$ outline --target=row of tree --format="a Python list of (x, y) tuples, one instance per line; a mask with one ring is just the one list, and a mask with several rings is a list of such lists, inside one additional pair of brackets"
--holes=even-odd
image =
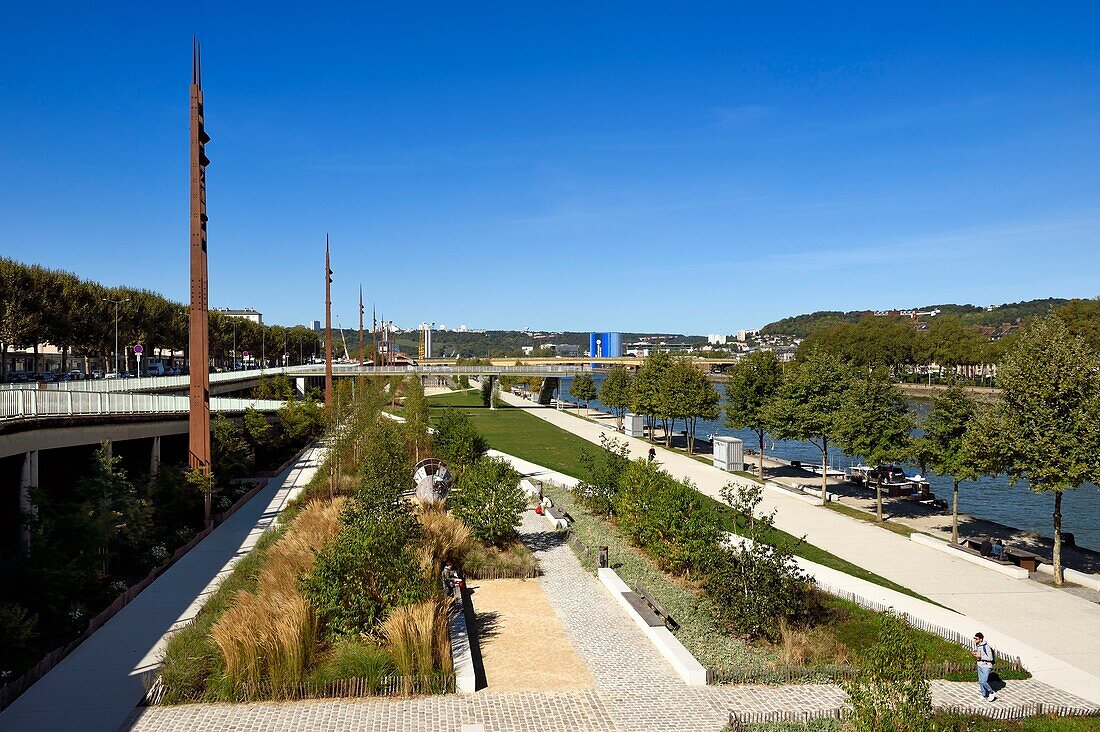
[[(1054, 493), (1054, 566), (1057, 583), (1061, 584), (1062, 502), (1064, 491), (1100, 481), (1100, 355), (1057, 313), (1035, 320), (1022, 330), (998, 366), (1002, 398), (992, 405), (980, 406), (964, 388), (956, 385), (937, 396), (925, 420), (918, 425), (887, 368), (854, 365), (823, 349), (804, 351), (794, 364), (784, 367), (768, 352), (755, 352), (731, 369), (726, 387), (726, 420), (730, 427), (753, 430), (760, 440), (760, 469), (763, 474), (763, 444), (766, 433), (777, 439), (798, 439), (813, 443), (822, 454), (822, 501), (826, 500), (827, 449), (834, 444), (874, 466), (909, 460), (953, 480), (953, 538), (957, 541), (958, 483), (986, 475), (1007, 474), (1012, 483), (1025, 479), (1033, 491)], [(882, 520), (881, 491), (877, 497), (878, 519)]]
[[(855, 322), (847, 322), (813, 331), (800, 345), (800, 354), (823, 349), (856, 366), (887, 366), (899, 375), (914, 371), (913, 367), (935, 365), (950, 371), (960, 368), (998, 364), (1012, 349), (1021, 331), (1014, 330), (994, 340), (976, 326), (966, 323), (960, 315), (948, 314), (933, 318), (927, 330), (918, 330), (914, 321), (886, 316), (861, 318)], [(1100, 348), (1100, 300), (1073, 300), (1051, 311), (1074, 333), (1080, 336), (1094, 348)]]
[[(62, 369), (66, 371), (71, 356), (106, 359), (115, 349), (115, 302), (123, 301), (118, 306), (118, 338), (121, 345), (142, 344), (148, 356), (182, 351), (186, 362), (189, 334), (188, 306), (170, 300), (155, 292), (127, 287), (110, 288), (66, 272), (0, 258), (0, 379), (6, 376), (7, 354), (10, 349), (32, 348), (37, 357), (39, 343), (50, 343), (62, 350)], [(295, 364), (320, 352), (318, 334), (304, 326), (267, 326), (244, 319), (209, 311), (209, 333), (212, 364), (225, 365), (246, 350), (257, 362), (265, 352), (270, 363), (280, 363), (285, 349), (290, 364)], [(36, 356), (34, 370), (40, 370)]]
[[(620, 423), (627, 410), (644, 416), (651, 436), (657, 424), (662, 427), (666, 445), (670, 445), (677, 422), (683, 421), (689, 452), (693, 450), (698, 420), (713, 420), (719, 418), (721, 396), (708, 377), (688, 359), (675, 357), (667, 353), (659, 352), (648, 357), (633, 376), (622, 366), (613, 366), (603, 381), (598, 394), (600, 401), (614, 412)], [(570, 394), (586, 403), (597, 396), (591, 375), (583, 374), (574, 379)]]

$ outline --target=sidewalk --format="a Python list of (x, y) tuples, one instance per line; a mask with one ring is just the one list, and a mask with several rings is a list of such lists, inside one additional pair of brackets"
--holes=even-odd
[(165, 646), (167, 633), (192, 619), (239, 559), (249, 552), (264, 531), (273, 525), (279, 512), (309, 481), (315, 472), (322, 448), (314, 446), (305, 452), (300, 459), (274, 478), (257, 495), (158, 578), (120, 612), (0, 714), (0, 731), (67, 730), (114, 732), (124, 724), (145, 693), (140, 675), (158, 667)]
[[(774, 491), (764, 491), (763, 510), (777, 509), (776, 527), (796, 536), (805, 536), (810, 543), (957, 611), (967, 618), (963, 633), (982, 631), (995, 647), (1004, 647), (1005, 651), (1021, 657), (1036, 679), (1100, 704), (1100, 605), (1038, 583), (1012, 579), (914, 543), (904, 537)], [(641, 440), (626, 437), (603, 426), (503, 393), (504, 401), (597, 445), (601, 434), (614, 435), (628, 444), (632, 457), (644, 458), (652, 445)], [(657, 460), (676, 477), (690, 479), (701, 492), (720, 500), (720, 489), (729, 482), (748, 482), (745, 478), (729, 474), (681, 454), (657, 447)]]

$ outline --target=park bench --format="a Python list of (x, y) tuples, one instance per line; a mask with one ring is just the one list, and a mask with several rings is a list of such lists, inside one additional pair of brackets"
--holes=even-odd
[(544, 509), (544, 515), (556, 529), (566, 530), (573, 519), (564, 511), (558, 507), (550, 506)]
[(1020, 549), (1006, 547), (1003, 553), (1006, 558), (1013, 563), (1030, 572), (1034, 572), (1038, 570), (1038, 565), (1046, 560), (1039, 555)]
[(667, 627), (674, 632), (680, 626), (663, 607), (640, 583), (636, 583), (632, 592), (624, 592), (623, 596), (647, 623), (651, 627)]
[(1006, 565), (1012, 565), (1015, 563), (1007, 559), (996, 558), (991, 555), (982, 555), (980, 549), (984, 539), (968, 538), (963, 538), (958, 545), (952, 545), (959, 550), (973, 555), (980, 556), (984, 559), (997, 564)]

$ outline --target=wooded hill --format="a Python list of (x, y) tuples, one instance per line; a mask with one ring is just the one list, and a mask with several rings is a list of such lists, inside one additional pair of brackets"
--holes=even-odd
[[(913, 309), (922, 312), (940, 310), (940, 315), (957, 315), (965, 326), (996, 326), (1047, 313), (1057, 307), (1065, 305), (1069, 300), (1062, 298), (1047, 298), (1004, 304), (989, 309), (973, 305), (943, 304), (921, 306)], [(760, 332), (765, 335), (787, 335), (804, 338), (815, 332), (842, 324), (858, 322), (866, 311), (818, 311), (813, 313), (784, 318), (764, 326)]]

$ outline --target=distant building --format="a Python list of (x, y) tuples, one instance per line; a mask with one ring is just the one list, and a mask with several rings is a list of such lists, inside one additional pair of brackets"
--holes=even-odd
[(322, 328), (321, 320), (312, 320), (311, 323), (311, 329), (315, 332), (320, 332)]
[(727, 342), (727, 335), (709, 334), (707, 337), (707, 343), (713, 345), (725, 345)]
[(580, 346), (573, 344), (546, 344), (544, 347), (552, 349), (557, 357), (569, 357), (580, 356)]
[(744, 342), (750, 337), (757, 335), (759, 331), (757, 330), (747, 330), (743, 329), (737, 331), (737, 341)]
[(617, 332), (590, 332), (589, 356), (596, 358), (616, 358), (622, 356), (622, 334)]
[(237, 317), (252, 321), (258, 324), (262, 324), (262, 313), (253, 309), (235, 309), (223, 308), (214, 310), (228, 317)]
[(524, 356), (528, 356), (532, 353), (535, 347), (533, 346), (521, 346), (521, 350)]

